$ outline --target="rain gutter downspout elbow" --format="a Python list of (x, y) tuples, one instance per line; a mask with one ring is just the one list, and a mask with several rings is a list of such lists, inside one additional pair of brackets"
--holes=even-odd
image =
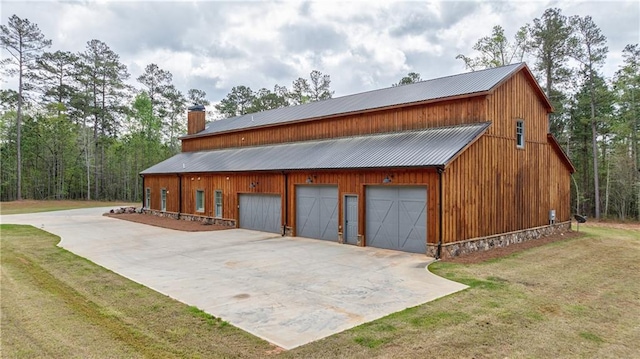
[(436, 168), (439, 176), (439, 234), (438, 244), (437, 248), (436, 257), (437, 260), (441, 259), (441, 255), (443, 240), (443, 174), (445, 170), (444, 166)]

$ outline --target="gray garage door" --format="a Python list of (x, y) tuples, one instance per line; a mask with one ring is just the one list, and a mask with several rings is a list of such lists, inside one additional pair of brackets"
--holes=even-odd
[(256, 230), (277, 233), (281, 233), (281, 197), (276, 195), (250, 194), (239, 194), (239, 214), (240, 228)]
[(296, 232), (297, 236), (312, 238), (337, 241), (338, 233), (338, 190), (337, 186), (296, 186), (296, 224), (297, 228)]
[(366, 245), (375, 247), (419, 253), (426, 253), (426, 200), (427, 190), (423, 187), (400, 187), (378, 186), (367, 186), (366, 191)]

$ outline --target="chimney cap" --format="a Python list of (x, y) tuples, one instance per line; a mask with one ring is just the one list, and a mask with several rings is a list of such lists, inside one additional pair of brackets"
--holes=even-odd
[(189, 111), (199, 111), (203, 112), (205, 111), (205, 107), (202, 105), (193, 105), (188, 108)]

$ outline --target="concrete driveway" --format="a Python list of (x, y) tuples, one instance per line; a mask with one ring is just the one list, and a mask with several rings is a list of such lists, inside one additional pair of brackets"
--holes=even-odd
[(412, 307), (461, 290), (467, 287), (431, 274), (425, 267), (433, 259), (423, 255), (371, 248), (362, 248), (313, 239), (285, 237), (273, 234), (239, 229), (209, 232), (181, 232), (101, 216), (111, 208), (93, 208), (23, 215), (7, 215), (0, 218), (1, 223), (29, 224), (60, 236), (60, 246), (126, 277), (187, 304), (193, 305), (246, 331), (286, 349), (290, 349), (407, 308)]

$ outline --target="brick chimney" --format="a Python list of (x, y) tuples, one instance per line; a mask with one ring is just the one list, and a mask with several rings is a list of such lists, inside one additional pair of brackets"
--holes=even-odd
[(205, 107), (202, 105), (195, 105), (188, 108), (188, 128), (187, 135), (190, 135), (198, 133), (204, 130), (205, 126)]

